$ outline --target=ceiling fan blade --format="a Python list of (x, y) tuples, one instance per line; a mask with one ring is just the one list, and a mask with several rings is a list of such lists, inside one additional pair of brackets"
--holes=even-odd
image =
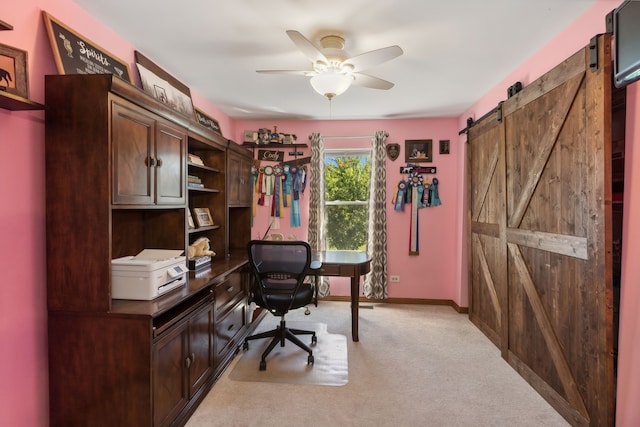
[(315, 75), (315, 72), (311, 70), (305, 71), (307, 70), (256, 70), (257, 73), (268, 74), (283, 74), (294, 75), (307, 76), (311, 76)]
[(302, 53), (310, 60), (314, 63), (318, 61), (329, 62), (325, 56), (315, 45), (299, 32), (294, 30), (287, 30), (286, 33)]
[(398, 45), (391, 46), (371, 51), (355, 56), (344, 61), (343, 64), (350, 64), (355, 72), (367, 69), (395, 58), (403, 54), (403, 51)]
[(353, 74), (354, 78), (353, 85), (358, 86), (376, 89), (385, 90), (391, 89), (394, 85), (394, 83), (375, 77), (366, 74), (358, 73)]

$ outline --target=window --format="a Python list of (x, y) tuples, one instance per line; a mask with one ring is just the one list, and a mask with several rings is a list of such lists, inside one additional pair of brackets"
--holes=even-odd
[(326, 150), (324, 155), (325, 169), (325, 213), (324, 217), (327, 240), (327, 249), (348, 250), (365, 250), (367, 242), (368, 206), (371, 163), (370, 150), (355, 149), (357, 150)]

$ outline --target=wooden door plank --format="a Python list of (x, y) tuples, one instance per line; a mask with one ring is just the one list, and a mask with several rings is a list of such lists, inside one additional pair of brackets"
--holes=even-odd
[(519, 280), (525, 291), (534, 313), (536, 321), (539, 325), (553, 363), (557, 371), (564, 390), (571, 406), (587, 419), (588, 412), (566, 358), (559, 340), (555, 334), (552, 322), (550, 321), (521, 252), (518, 246), (512, 243), (508, 243), (508, 249), (514, 263), (518, 276)]
[(581, 237), (536, 231), (508, 228), (507, 231), (507, 239), (509, 243), (520, 245), (568, 256), (585, 260), (588, 260), (587, 245), (587, 238)]
[(536, 188), (541, 175), (544, 168), (554, 147), (563, 124), (564, 123), (584, 78), (584, 72), (571, 78), (564, 87), (559, 103), (553, 112), (550, 125), (539, 144), (540, 148), (527, 177), (524, 187), (511, 217), (508, 221), (508, 226), (515, 228), (519, 227), (527, 207)]
[(502, 312), (497, 291), (491, 272), (481, 245), (480, 239), (476, 236), (474, 236), (475, 243), (474, 246), (476, 256), (480, 263), (480, 267), (481, 273), (486, 285), (486, 288), (489, 293), (490, 299), (496, 315), (496, 319), (498, 320), (498, 330), (501, 330), (502, 318)]
[(496, 170), (496, 165), (498, 164), (499, 150), (499, 146), (496, 142), (493, 147), (493, 150), (490, 155), (489, 166), (479, 185), (476, 187), (478, 192), (477, 196), (474, 200), (474, 204), (472, 210), (472, 220), (477, 221), (480, 215), (483, 206), (487, 196), (488, 191)]

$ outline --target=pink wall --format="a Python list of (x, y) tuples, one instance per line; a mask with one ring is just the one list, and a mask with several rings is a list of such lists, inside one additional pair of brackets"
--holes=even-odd
[[(400, 283), (389, 283), (389, 298), (404, 298), (457, 300), (455, 256), (459, 243), (455, 221), (459, 202), (456, 192), (459, 185), (458, 158), (462, 153), (457, 140), (457, 121), (453, 119), (412, 119), (408, 120), (340, 121), (295, 121), (241, 122), (237, 124), (234, 140), (242, 142), (243, 131), (277, 127), (279, 132), (297, 134), (297, 142), (310, 144), (308, 138), (314, 131), (329, 136), (358, 136), (371, 135), (378, 130), (385, 130), (389, 133), (388, 143), (400, 143), (401, 155), (396, 161), (386, 160), (387, 172), (388, 275), (400, 275)], [(405, 164), (404, 139), (433, 139), (433, 162), (424, 165), (436, 166), (439, 183), (439, 194), (443, 204), (437, 207), (420, 209), (418, 214), (420, 223), (420, 252), (418, 256), (409, 256), (409, 231), (410, 209), (399, 213), (393, 209), (392, 200), (401, 177), (400, 166)], [(301, 227), (291, 229), (289, 209), (285, 209), (285, 218), (279, 219), (283, 230), (277, 230), (286, 237), (293, 234), (300, 238), (307, 239), (308, 204), (309, 198), (308, 191), (301, 201)], [(326, 138), (325, 143), (326, 148), (344, 148), (371, 147), (370, 138), (356, 139), (334, 139)], [(262, 236), (269, 225), (270, 208), (259, 206), (252, 237)], [(331, 295), (347, 296), (350, 292), (348, 279), (331, 278)], [(439, 155), (438, 142), (441, 138), (453, 141), (449, 155)], [(310, 156), (310, 147), (304, 150), (304, 156)], [(424, 175), (425, 179), (431, 179), (432, 175)], [(318, 102), (327, 102), (319, 97)], [(279, 150), (287, 153), (292, 150)]]
[[(389, 142), (403, 143), (404, 139), (426, 138), (451, 140), (451, 154), (447, 156), (434, 155), (434, 165), (438, 167), (443, 207), (425, 209), (420, 214), (422, 229), (420, 257), (407, 257), (408, 235), (407, 215), (394, 212), (389, 204), (399, 176), (398, 167), (404, 160), (388, 161), (389, 273), (401, 275), (401, 282), (390, 284), (390, 297), (454, 299), (461, 307), (467, 304), (464, 214), (464, 138), (456, 136), (468, 116), (479, 117), (505, 97), (507, 87), (518, 80), (526, 84), (587, 43), (591, 35), (603, 31), (604, 15), (619, 4), (619, 0), (601, 0), (548, 46), (517, 70), (457, 119), (428, 119), (343, 122), (303, 122), (235, 123), (197, 94), (193, 94), (195, 105), (219, 120), (225, 136), (241, 142), (243, 130), (277, 125), (281, 131), (296, 133), (302, 143), (314, 130), (329, 135), (365, 135), (381, 129), (390, 132)], [(5, 272), (0, 290), (0, 425), (47, 426), (48, 420), (46, 313), (44, 199), (44, 112), (11, 112), (0, 109), (0, 194), (3, 201), (0, 205), (0, 265)], [(640, 223), (633, 221), (640, 211), (640, 196), (631, 190), (640, 185), (640, 175), (632, 169), (632, 164), (640, 162), (640, 150), (634, 150), (634, 145), (640, 142), (640, 132), (634, 122), (640, 105), (637, 83), (630, 87), (627, 134), (625, 211), (623, 263), (618, 404), (618, 426), (640, 425), (640, 410), (636, 403), (640, 381), (639, 365), (633, 363), (640, 352), (637, 330), (640, 325), (640, 290), (636, 284), (640, 269), (631, 256), (640, 249)], [(43, 103), (44, 75), (56, 73), (41, 15), (43, 9), (117, 56), (133, 65), (133, 46), (93, 19), (70, 0), (22, 0), (18, 6), (3, 9), (0, 19), (13, 25), (15, 30), (0, 32), (0, 42), (28, 51), (31, 99)], [(338, 283), (332, 286), (335, 294), (346, 294), (346, 284)], [(256, 232), (266, 228), (262, 215), (256, 222)]]
[[(640, 128), (637, 119), (640, 108), (640, 82), (636, 82), (627, 88), (627, 108), (625, 158), (625, 179), (623, 239), (623, 257), (622, 266), (619, 349), (617, 404), (616, 425), (622, 427), (634, 427), (640, 425), (640, 408), (637, 403), (640, 392), (640, 366), (637, 362), (640, 357), (640, 288), (637, 283), (640, 276), (640, 266), (635, 260), (634, 255), (640, 251), (640, 223), (637, 219), (640, 211), (640, 195), (636, 188), (640, 186), (640, 173), (634, 170), (633, 165), (640, 163), (640, 150), (636, 147), (640, 142)], [(525, 86), (578, 50), (588, 44), (591, 37), (605, 31), (605, 15), (623, 2), (619, 0), (601, 0), (547, 45), (507, 77), (504, 81), (489, 92), (459, 118), (459, 127), (464, 129), (467, 117), (479, 118), (506, 98), (506, 88), (520, 80)], [(466, 248), (464, 243), (458, 256), (462, 273), (459, 280), (461, 292), (465, 294), (468, 286), (466, 274)], [(463, 229), (462, 216), (459, 220), (459, 229)]]

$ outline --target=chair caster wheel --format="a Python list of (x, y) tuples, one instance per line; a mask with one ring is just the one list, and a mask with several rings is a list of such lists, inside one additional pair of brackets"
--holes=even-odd
[(308, 358), (308, 365), (313, 365), (314, 363), (314, 357), (313, 355), (309, 355)]
[(261, 371), (265, 371), (266, 369), (266, 361), (261, 361), (260, 363), (259, 370)]
[(244, 342), (242, 347), (244, 351), (247, 351), (249, 349), (249, 345), (248, 342), (244, 341), (246, 342)]
[(314, 335), (312, 335), (312, 345), (316, 344), (317, 342), (317, 337), (314, 333)]

